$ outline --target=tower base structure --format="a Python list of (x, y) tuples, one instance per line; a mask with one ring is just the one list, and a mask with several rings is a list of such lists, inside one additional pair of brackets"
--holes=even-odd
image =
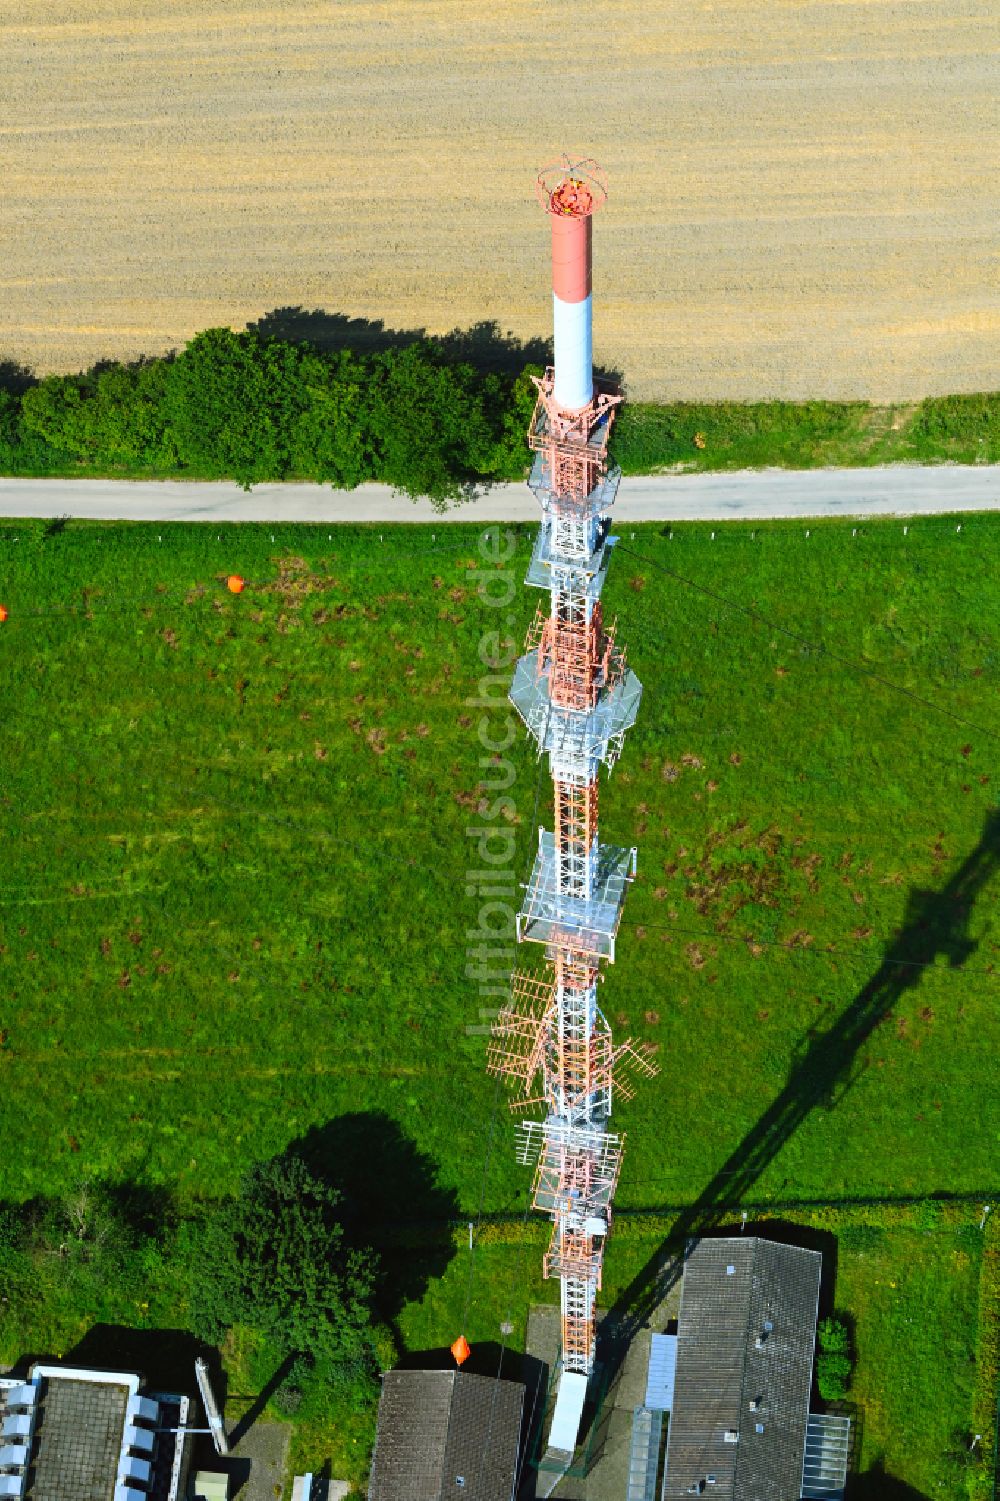
[(582, 1419), (589, 1381), (588, 1377), (580, 1373), (568, 1372), (563, 1374), (559, 1384), (555, 1406), (550, 1425), (547, 1443), (548, 1452), (555, 1454), (565, 1454), (570, 1461), (575, 1450)]

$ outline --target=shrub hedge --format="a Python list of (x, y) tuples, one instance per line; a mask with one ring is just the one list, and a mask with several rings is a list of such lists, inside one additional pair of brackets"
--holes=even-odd
[(820, 1321), (817, 1331), (816, 1379), (820, 1396), (826, 1401), (841, 1401), (846, 1397), (853, 1366), (848, 1327), (841, 1319), (831, 1316)]
[[(529, 456), (524, 438), (535, 395), (529, 376), (542, 367), (527, 364), (519, 375), (480, 368), (462, 358), (462, 342), (425, 340), (377, 352), (324, 351), (257, 332), (214, 328), (196, 335), (178, 356), (99, 365), (81, 374), (40, 379), (13, 363), (0, 363), (0, 474), (232, 479), (244, 487), (296, 478), (347, 489), (374, 480), (440, 504), (461, 499), (472, 485), (523, 477)], [(671, 467), (688, 470), (868, 464), (895, 461), (1000, 462), (1000, 393), (931, 398), (915, 407), (878, 409), (865, 402), (625, 403), (613, 430), (612, 452), (626, 474), (645, 474)]]
[(459, 499), (472, 483), (521, 477), (526, 459), (524, 436), (535, 396), (528, 370), (516, 376), (478, 372), (430, 340), (370, 355), (341, 351), (323, 354), (305, 345), (217, 327), (198, 334), (179, 356), (100, 366), (78, 375), (49, 376), (22, 389), (0, 389), (0, 471), (11, 475), (83, 474), (234, 479), (243, 487), (297, 478), (348, 489), (373, 480), (440, 502)]

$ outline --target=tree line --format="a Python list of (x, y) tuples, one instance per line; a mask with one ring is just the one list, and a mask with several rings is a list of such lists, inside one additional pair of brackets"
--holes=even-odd
[[(98, 364), (87, 372), (37, 379), (17, 365), (0, 361), (0, 475), (234, 480), (243, 487), (295, 479), (349, 490), (366, 481), (380, 481), (414, 497), (427, 496), (440, 505), (467, 497), (477, 484), (523, 479), (530, 458), (525, 437), (536, 395), (530, 378), (543, 368), (530, 362), (496, 370), (466, 359), (460, 334), (368, 351), (349, 348), (326, 350), (252, 328), (242, 332), (217, 327), (197, 334), (178, 355)], [(865, 465), (900, 461), (978, 463), (1000, 462), (1000, 392), (937, 397), (885, 414), (866, 401), (625, 403), (612, 429), (611, 452), (625, 474), (648, 474), (675, 467), (687, 470)]]
[(230, 479), (247, 489), (257, 484), (295, 479), (350, 489), (366, 481), (384, 482), (405, 493), (442, 502), (461, 499), (475, 483), (522, 478), (528, 458), (525, 434), (535, 398), (530, 366), (520, 373), (482, 372), (430, 339), (370, 354), (344, 350), (329, 352), (247, 331), (214, 328), (196, 335), (180, 354), (125, 363), (103, 363), (81, 374), (48, 376), (38, 382), (13, 366), (0, 386), (0, 472), (8, 474), (85, 474)]

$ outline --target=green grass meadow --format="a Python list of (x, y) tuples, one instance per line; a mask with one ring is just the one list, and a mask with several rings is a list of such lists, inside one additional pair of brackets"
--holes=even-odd
[(976, 1222), (956, 1227), (940, 1223), (886, 1230), (860, 1226), (844, 1230), (838, 1238), (837, 1302), (849, 1311), (858, 1359), (851, 1392), (853, 1410), (860, 1425), (862, 1480), (857, 1494), (874, 1498), (886, 1492), (881, 1476), (900, 1478), (926, 1496), (962, 1494), (962, 1462), (968, 1446), (975, 1373), (977, 1292), (982, 1240)]
[[(0, 1201), (61, 1194), (85, 1177), (135, 1181), (195, 1200), (230, 1192), (247, 1164), (305, 1139), (336, 1153), (340, 1119), (356, 1155), (367, 1129), (388, 1161), (386, 1191), (399, 1219), (386, 1253), (407, 1263), (448, 1205), (452, 1246), (398, 1313), (398, 1337), (409, 1350), (495, 1338), (508, 1317), (521, 1339), (529, 1298), (549, 1295), (537, 1278), (545, 1226), (520, 1222), (530, 1175), (514, 1161), (514, 1116), (485, 1072), (484, 998), (464, 971), (480, 902), (466, 875), (478, 863), (466, 830), (481, 822), (477, 684), (495, 630), (520, 641), (540, 596), (521, 587), (534, 529), (517, 527), (511, 603), (492, 608), (476, 591), (481, 528), (125, 524), (0, 522), (0, 683), (4, 708), (0, 817), (4, 862), (0, 896)], [(638, 848), (639, 869), (601, 999), (616, 1032), (654, 1044), (661, 1072), (614, 1116), (629, 1138), (617, 1207), (670, 1227), (694, 1205), (698, 1224), (730, 1223), (740, 1204), (767, 1215), (847, 1214), (854, 1203), (954, 1196), (959, 1224), (898, 1226), (840, 1251), (836, 1302), (856, 1318), (865, 1464), (938, 1496), (938, 1447), (970, 1418), (979, 1252), (967, 1222), (998, 1185), (999, 920), (1000, 526), (994, 516), (915, 520), (622, 527), (604, 598), (645, 690), (638, 722), (602, 795), (603, 838)], [(516, 877), (526, 878), (539, 822), (551, 827), (546, 775), (519, 729), (512, 747)], [(942, 1326), (954, 1330), (955, 1377), (923, 1439), (906, 1435), (933, 1392), (935, 1352)], [(647, 1257), (642, 1235), (624, 1231), (608, 1245), (605, 1297), (613, 1302)], [(491, 1227), (469, 1277), (464, 1221)], [(299, 1453), (343, 1452), (319, 1424)], [(248, 579), (238, 598), (223, 583), (234, 571)]]
[(892, 463), (996, 463), (1000, 457), (1000, 401), (995, 394), (981, 394), (928, 398), (919, 403), (876, 406), (866, 402), (684, 402), (672, 404), (628, 403), (616, 425), (612, 446), (625, 474), (643, 474), (672, 469), (688, 472), (776, 466), (803, 469), (825, 466), (861, 467)]

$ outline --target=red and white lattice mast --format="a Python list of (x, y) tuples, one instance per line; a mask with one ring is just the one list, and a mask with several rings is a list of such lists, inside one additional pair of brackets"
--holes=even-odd
[(538, 397), (528, 436), (536, 456), (528, 483), (542, 506), (542, 520), (526, 582), (549, 592), (548, 610), (539, 610), (515, 673), (510, 697), (548, 761), (554, 786), (555, 831), (540, 829), (538, 850), (518, 921), (518, 939), (544, 944), (548, 963), (542, 973), (514, 975), (512, 999), (495, 1024), (488, 1065), (520, 1086), (515, 1105), (542, 1104), (545, 1119), (523, 1122), (521, 1160), (536, 1163), (532, 1203), (555, 1222), (544, 1274), (561, 1279), (562, 1342), (559, 1389), (548, 1440), (549, 1449), (568, 1456), (575, 1447), (595, 1351), (595, 1303), (624, 1138), (608, 1132), (614, 1090), (631, 1095), (622, 1070), (655, 1071), (647, 1051), (626, 1041), (616, 1046), (596, 999), (601, 960), (612, 961), (625, 893), (635, 871), (635, 850), (602, 845), (598, 836), (598, 767), (613, 765), (637, 713), (642, 688), (602, 619), (600, 597), (613, 544), (609, 515), (621, 475), (606, 457), (609, 431), (620, 396), (611, 386), (593, 380), (591, 296), (592, 215), (606, 199), (606, 184), (596, 162), (567, 160), (540, 173), (537, 193), (551, 221), (555, 364), (537, 381)]

